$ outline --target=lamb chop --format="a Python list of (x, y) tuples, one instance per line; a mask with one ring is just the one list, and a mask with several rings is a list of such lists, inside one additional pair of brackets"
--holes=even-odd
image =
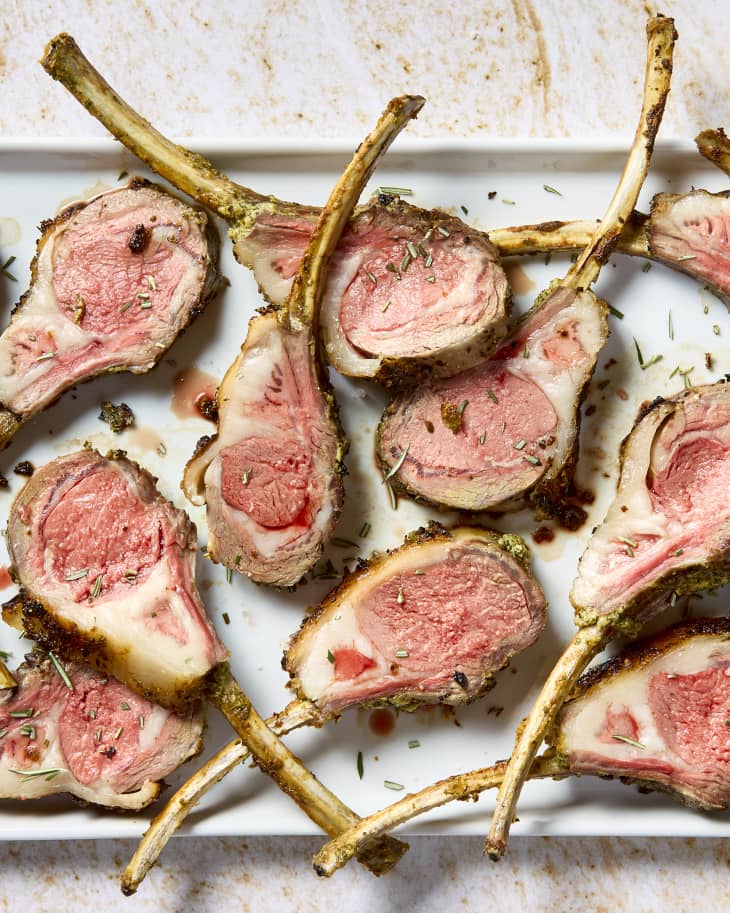
[[(730, 618), (688, 620), (636, 645), (582, 676), (548, 736), (550, 749), (531, 763), (529, 779), (550, 777), (554, 779), (591, 774), (606, 778), (619, 777), (624, 783), (638, 784), (642, 791), (653, 789), (664, 791), (687, 806), (710, 811), (724, 810), (730, 802), (730, 768), (728, 764), (730, 701)], [(315, 855), (314, 863), (317, 874), (329, 876), (347, 862), (361, 843), (381, 835), (423, 813), (456, 799), (476, 799), (482, 791), (502, 784), (507, 762), (500, 762), (494, 766), (451, 777), (408, 796), (364, 820), (351, 832), (334, 839)]]
[(658, 399), (645, 409), (621, 446), (621, 470), (616, 496), (602, 525), (595, 531), (581, 559), (570, 597), (574, 606), (578, 632), (553, 669), (517, 737), (498, 797), (495, 817), (486, 850), (497, 858), (503, 850), (521, 786), (545, 735), (576, 679), (612, 637), (622, 634), (635, 635), (641, 625), (679, 597), (730, 582), (730, 384), (722, 383), (689, 389), (667, 400)]
[[(279, 735), (305, 725), (320, 726), (350, 706), (393, 706), (400, 710), (412, 710), (426, 703), (463, 704), (474, 700), (494, 685), (494, 673), (534, 642), (545, 623), (546, 605), (542, 591), (529, 572), (529, 550), (520, 537), (475, 527), (460, 527), (449, 531), (435, 523), (408, 536), (402, 547), (364, 562), (326, 597), (291, 640), (283, 661), (298, 699), (266, 722)], [(212, 786), (248, 757), (248, 750), (237, 740), (224, 747), (177, 792), (153, 821), (123, 875), (124, 891), (135, 890), (186, 816)]]
[(192, 207), (147, 181), (134, 179), (126, 185), (65, 208), (57, 217), (43, 222), (31, 273), (31, 286), (18, 303), (0, 341), (0, 448), (7, 445), (20, 426), (76, 384), (102, 374), (126, 370), (141, 374), (150, 370), (215, 293), (222, 279), (217, 272), (217, 239), (205, 213)]
[[(22, 625), (28, 635), (56, 654), (87, 663), (104, 675), (113, 675), (144, 698), (153, 697), (167, 707), (182, 708), (205, 694), (230, 722), (259, 765), (328, 833), (340, 833), (358, 818), (332, 795), (267, 728), (229, 671), (228, 652), (211, 628), (195, 584), (196, 530), (188, 518), (158, 494), (151, 475), (119, 453), (105, 458), (90, 449), (58, 458), (36, 471), (11, 508), (8, 525), (8, 547), (20, 590)], [(401, 844), (389, 842), (373, 846), (362, 858), (376, 872), (386, 871), (401, 855)], [(17, 619), (18, 609), (12, 608), (9, 620)]]
[[(382, 193), (355, 212), (333, 258), (322, 304), (322, 325), (328, 361), (343, 374), (391, 382), (427, 370), (447, 375), (477, 363), (489, 354), (506, 332), (511, 302), (506, 277), (487, 235), (463, 224), (460, 220), (440, 210), (426, 211), (409, 205), (392, 193)], [(232, 182), (202, 157), (170, 142), (128, 106), (89, 63), (71, 37), (63, 33), (49, 42), (42, 63), (51, 76), (61, 82), (112, 134), (155, 171), (227, 220), (237, 259), (252, 270), (263, 294), (275, 305), (284, 303), (318, 217), (318, 209), (265, 196)]]
[(648, 23), (648, 56), (643, 105), (635, 140), (619, 185), (603, 221), (598, 226), (589, 245), (564, 278), (547, 290), (492, 357), (476, 367), (447, 379), (432, 379), (396, 397), (386, 409), (377, 433), (377, 454), (384, 471), (402, 492), (434, 504), (469, 510), (494, 510), (518, 506), (525, 501), (574, 530), (586, 519), (582, 508), (567, 503), (577, 454), (579, 406), (607, 335), (607, 306), (589, 290), (615, 246), (644, 181), (669, 88), (674, 35), (673, 20), (657, 16)]
[[(699, 188), (684, 194), (659, 193), (654, 197), (648, 214), (634, 211), (624, 226), (617, 250), (630, 255), (649, 258), (692, 276), (726, 299), (730, 300), (730, 252), (726, 227), (730, 217), (730, 192), (710, 193)], [(596, 226), (594, 221), (555, 222), (493, 230), (488, 234), (502, 256), (542, 252), (546, 250), (570, 250), (584, 248)], [(730, 141), (722, 130), (705, 130), (694, 139), (702, 155), (730, 176)]]
[(105, 677), (78, 663), (61, 664), (54, 654), (31, 653), (16, 672), (17, 684), (5, 688), (0, 695), (0, 798), (33, 799), (66, 792), (82, 801), (112, 808), (139, 810), (155, 800), (161, 791), (163, 778), (202, 749), (203, 718), (198, 708), (189, 706), (180, 716), (141, 697), (114, 679)]

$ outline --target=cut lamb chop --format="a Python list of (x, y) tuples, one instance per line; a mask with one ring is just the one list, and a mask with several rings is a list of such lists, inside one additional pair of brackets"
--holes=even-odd
[(609, 639), (621, 633), (635, 634), (640, 625), (682, 595), (718, 586), (730, 580), (730, 385), (723, 383), (686, 390), (672, 398), (653, 402), (643, 413), (621, 447), (621, 473), (615, 498), (602, 525), (595, 532), (582, 556), (571, 594), (579, 630), (552, 671), (517, 738), (498, 800), (495, 820), (497, 828), (489, 848), (497, 854), (504, 845), (521, 784), (549, 728), (576, 679)]
[(44, 222), (31, 268), (32, 284), (14, 310), (10, 323), (0, 337), (0, 447), (7, 445), (20, 426), (76, 384), (102, 374), (125, 370), (140, 374), (150, 370), (215, 293), (221, 281), (217, 269), (217, 239), (206, 214), (148, 182), (134, 178), (129, 184), (67, 207), (55, 218)]
[[(358, 817), (329, 792), (268, 729), (234, 679), (226, 661), (228, 654), (209, 622), (195, 584), (196, 531), (190, 520), (157, 493), (152, 476), (120, 454), (105, 458), (90, 449), (59, 458), (37, 471), (11, 507), (8, 528), (8, 547), (21, 590), (18, 602), (4, 607), (5, 620), (17, 624), (19, 611), (24, 631), (48, 649), (73, 660), (87, 662), (104, 674), (112, 674), (145, 698), (152, 695), (164, 705), (179, 707), (205, 694), (225, 716), (260, 766), (328, 833), (336, 834), (355, 823)], [(372, 846), (362, 859), (377, 873), (387, 870), (402, 854), (401, 844), (389, 842)]]
[[(334, 256), (322, 305), (322, 322), (328, 359), (342, 374), (391, 381), (427, 369), (443, 375), (464, 369), (486, 358), (506, 332), (510, 303), (507, 280), (488, 237), (445, 212), (420, 210), (385, 192), (355, 212)], [(60, 34), (48, 44), (42, 63), (50, 75), (62, 83), (111, 133), (161, 176), (226, 219), (238, 261), (252, 268), (263, 294), (276, 305), (284, 303), (318, 217), (317, 209), (264, 196), (230, 181), (199, 155), (191, 153), (163, 137), (123, 101), (87, 61), (70, 35)]]
[(347, 446), (321, 352), (317, 330), (318, 309), (327, 274), (328, 262), (375, 162), (410, 118), (416, 116), (424, 101), (420, 97), (405, 96), (392, 102), (376, 131), (359, 147), (357, 166), (348, 168), (327, 204), (284, 308), (253, 318), (240, 355), (226, 373), (217, 393), (218, 434), (200, 442), (184, 473), (183, 490), (192, 503), (206, 504), (209, 534), (208, 551), (211, 558), (257, 582), (284, 587), (295, 585), (317, 562), (334, 529), (343, 502), (343, 456)]
[(435, 524), (410, 535), (404, 546), (364, 563), (331, 592), (316, 611), (307, 617), (288, 647), (283, 665), (292, 678), (290, 685), (300, 698), (315, 703), (320, 715), (330, 717), (353, 705), (390, 703), (400, 709), (413, 709), (424, 703), (466, 704), (494, 686), (493, 673), (506, 665), (511, 657), (535, 642), (546, 621), (546, 604), (540, 587), (528, 573), (529, 549), (517, 535), (501, 535), (478, 527), (462, 527), (448, 531)]
[[(545, 623), (546, 603), (541, 589), (529, 572), (529, 549), (517, 535), (502, 535), (478, 527), (460, 527), (449, 531), (435, 523), (410, 535), (402, 547), (364, 562), (326, 597), (293, 637), (283, 660), (298, 698), (266, 723), (280, 735), (305, 725), (320, 726), (350, 706), (393, 706), (400, 710), (412, 710), (423, 704), (463, 704), (474, 700), (494, 685), (494, 673), (534, 642)], [(241, 742), (231, 742), (175, 794), (151, 824), (122, 878), (125, 886), (135, 889), (159, 856), (166, 843), (190, 811), (213, 785), (249, 756)]]
[(635, 140), (617, 190), (590, 243), (565, 278), (548, 289), (493, 356), (480, 365), (445, 380), (433, 379), (397, 397), (387, 408), (378, 430), (377, 451), (382, 467), (403, 492), (430, 502), (459, 509), (494, 510), (517, 506), (526, 501), (572, 530), (585, 520), (585, 511), (567, 502), (577, 452), (580, 403), (607, 335), (607, 306), (589, 290), (615, 246), (644, 181), (669, 88), (674, 32), (672, 20), (656, 16), (648, 25), (649, 47), (643, 105)]
[(66, 792), (83, 801), (108, 807), (137, 810), (157, 799), (164, 778), (202, 748), (203, 716), (192, 706), (180, 716), (142, 698), (113, 678), (107, 678), (78, 663), (61, 664), (56, 656), (34, 653), (16, 670), (17, 685), (0, 692), (0, 798), (33, 799)]
[[(590, 774), (605, 778), (620, 777), (623, 783), (638, 784), (642, 790), (662, 790), (689, 807), (710, 810), (724, 810), (730, 802), (730, 624), (729, 618), (688, 620), (638, 644), (585, 674), (577, 683), (574, 693), (564, 706), (548, 739), (552, 747), (534, 760), (529, 771), (529, 779)], [(451, 777), (408, 796), (359, 823), (350, 833), (339, 836), (315, 855), (314, 863), (317, 874), (329, 876), (347, 862), (362, 843), (385, 833), (423, 813), (455, 800), (476, 799), (482, 791), (501, 785), (507, 762), (500, 762), (494, 766)]]
[(8, 519), (8, 546), (16, 577), (22, 588), (24, 626), (31, 637), (53, 648), (68, 643), (101, 673), (115, 676), (145, 696), (169, 706), (183, 705), (188, 698), (198, 699), (208, 672), (229, 655), (209, 622), (195, 585), (196, 531), (188, 516), (160, 496), (151, 475), (120, 453), (107, 458), (89, 449), (56, 459), (36, 471), (12, 505)]

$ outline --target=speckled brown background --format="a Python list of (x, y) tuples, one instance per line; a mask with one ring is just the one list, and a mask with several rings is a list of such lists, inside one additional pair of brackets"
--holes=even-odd
[[(426, 95), (430, 103), (412, 130), (415, 136), (628, 137), (641, 86), (636, 63), (644, 54), (643, 21), (656, 6), (634, 0), (498, 0), (452, 4), (424, 0), (416, 5), (379, 0), (299, 2), (108, 2), (4, 0), (0, 21), (0, 128), (4, 136), (99, 137), (104, 133), (36, 64), (46, 40), (60, 30), (70, 31), (118, 89), (165, 132), (182, 137), (359, 137), (391, 95), (411, 90)], [(314, 838), (177, 839), (135, 898), (123, 899), (115, 880), (134, 847), (130, 841), (17, 843), (10, 832), (0, 850), (0, 909), (29, 913), (98, 910), (153, 911), (374, 911), (603, 911), (724, 910), (730, 908), (730, 841), (670, 839), (516, 839), (499, 866), (485, 861), (477, 838), (420, 838), (395, 872), (377, 881), (353, 865), (324, 884), (311, 875), (308, 859), (321, 842)], [(688, 138), (705, 126), (730, 125), (729, 7), (726, 0), (678, 0), (659, 7), (675, 17), (680, 35), (673, 88), (661, 135)]]

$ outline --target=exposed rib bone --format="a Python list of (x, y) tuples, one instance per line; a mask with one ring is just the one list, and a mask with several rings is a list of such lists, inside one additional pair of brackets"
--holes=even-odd
[[(631, 214), (648, 169), (654, 142), (669, 90), (672, 67), (672, 55), (676, 34), (673, 20), (659, 16), (650, 19), (647, 28), (648, 41), (647, 60), (642, 108), (633, 146), (620, 182), (605, 218), (593, 241), (569, 272), (565, 281), (570, 288), (585, 287), (593, 281), (615, 246), (624, 224)], [(518, 736), (497, 797), (496, 808), (485, 848), (492, 858), (498, 859), (504, 851), (522, 785), (548, 728), (554, 719), (574, 682), (601, 646), (609, 632), (612, 622), (604, 617), (590, 627), (579, 631), (550, 676)]]
[[(209, 790), (238, 766), (250, 758), (252, 752), (239, 740), (234, 740), (223, 747), (176, 792), (151, 822), (128, 865), (120, 877), (123, 894), (129, 895), (135, 892), (146, 875), (156, 862), (170, 838), (179, 828), (187, 816)], [(280, 736), (303, 726), (317, 726), (327, 721), (319, 719), (318, 711), (314, 705), (306, 701), (296, 700), (281, 712), (269, 718), (265, 723), (275, 735)]]
[[(416, 793), (411, 794), (364, 819), (352, 830), (332, 840), (316, 853), (313, 860), (315, 872), (320, 876), (328, 877), (348, 862), (361, 846), (377, 836), (388, 832), (420, 815), (454, 800), (476, 799), (481, 792), (497, 787), (502, 783), (507, 762), (501, 761), (492, 766), (447, 778), (431, 785)], [(544, 755), (534, 759), (527, 779), (552, 778), (558, 780), (570, 776), (570, 770), (564, 761), (552, 755)]]

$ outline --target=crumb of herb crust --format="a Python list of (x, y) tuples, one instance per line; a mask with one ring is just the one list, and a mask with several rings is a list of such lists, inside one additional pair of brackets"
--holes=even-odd
[(111, 430), (115, 433), (120, 433), (126, 428), (134, 425), (134, 415), (132, 410), (127, 404), (123, 402), (117, 405), (110, 402), (103, 402), (101, 406), (101, 411), (99, 415), (99, 419), (109, 424)]
[(14, 467), (13, 472), (18, 475), (25, 476), (29, 477), (33, 475), (35, 468), (33, 464), (29, 461), (25, 460), (20, 462)]

